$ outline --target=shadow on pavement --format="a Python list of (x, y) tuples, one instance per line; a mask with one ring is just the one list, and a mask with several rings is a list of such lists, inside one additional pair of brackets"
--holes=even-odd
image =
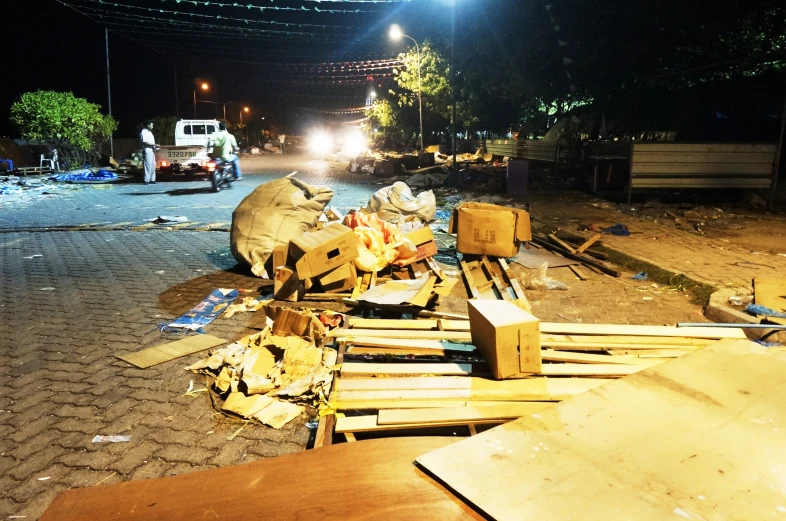
[(203, 193), (215, 193), (211, 186), (205, 186), (207, 187), (194, 188), (178, 189), (162, 192), (171, 196), (178, 196), (191, 195)]

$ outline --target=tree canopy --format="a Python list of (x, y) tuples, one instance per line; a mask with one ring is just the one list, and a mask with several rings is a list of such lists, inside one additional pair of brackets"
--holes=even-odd
[(70, 92), (36, 91), (22, 94), (12, 106), (10, 112), (10, 119), (19, 129), (23, 138), (51, 144), (57, 148), (62, 159), (69, 168), (76, 168), (96, 159), (99, 155), (100, 146), (106, 141), (117, 128), (117, 122), (111, 117), (100, 112), (100, 105), (90, 103), (86, 99), (76, 97)]

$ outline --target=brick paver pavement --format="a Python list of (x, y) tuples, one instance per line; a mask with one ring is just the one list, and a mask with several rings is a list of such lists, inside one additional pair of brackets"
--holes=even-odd
[[(184, 312), (217, 287), (257, 288), (260, 281), (232, 270), (235, 264), (228, 252), (228, 233), (148, 230), (142, 233), (125, 231), (13, 232), (0, 233), (0, 376), (5, 384), (0, 388), (0, 516), (20, 515), (35, 520), (58, 493), (68, 488), (133, 479), (152, 478), (237, 463), (303, 450), (309, 437), (306, 414), (281, 430), (249, 425), (233, 441), (226, 440), (239, 426), (215, 421), (207, 396), (182, 396), (192, 378), (199, 387), (203, 382), (182, 368), (203, 356), (199, 353), (142, 371), (116, 359), (115, 354), (138, 350), (173, 339), (159, 333), (158, 325)], [(543, 320), (555, 321), (660, 324), (701, 320), (700, 309), (688, 302), (688, 296), (649, 283), (592, 275), (588, 281), (578, 281), (566, 268), (549, 270), (550, 275), (569, 284), (568, 291), (527, 292), (536, 313)], [(12, 221), (31, 227), (93, 223), (78, 208), (102, 204), (113, 211), (106, 217), (116, 222), (115, 212), (135, 218), (180, 212), (203, 222), (229, 221), (233, 205), (266, 176), (261, 174), (231, 191), (217, 194), (189, 194), (171, 211), (163, 205), (178, 197), (151, 193), (153, 204), (133, 202), (144, 198), (128, 195), (135, 190), (160, 191), (163, 183), (152, 187), (124, 186), (78, 190), (74, 198), (40, 202), (3, 212), (4, 228)], [(300, 167), (304, 181), (334, 186), (337, 207), (356, 207), (384, 182), (338, 170)], [(229, 319), (219, 318), (205, 331), (231, 341), (247, 333), (252, 314), (241, 314)], [(130, 434), (131, 442), (102, 445), (90, 442), (95, 434)], [(299, 168), (283, 168), (267, 173), (267, 179)]]

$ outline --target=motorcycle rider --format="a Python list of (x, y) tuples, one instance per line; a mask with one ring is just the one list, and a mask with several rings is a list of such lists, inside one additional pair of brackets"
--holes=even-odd
[(213, 146), (212, 157), (228, 162), (233, 162), (235, 179), (236, 181), (242, 179), (242, 175), (238, 155), (239, 147), (234, 136), (226, 130), (226, 123), (222, 121), (218, 121), (219, 130), (213, 134)]

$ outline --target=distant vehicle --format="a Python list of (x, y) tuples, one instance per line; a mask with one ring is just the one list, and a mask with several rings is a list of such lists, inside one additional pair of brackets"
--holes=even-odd
[(181, 120), (176, 123), (175, 134), (175, 146), (162, 146), (156, 153), (156, 166), (163, 174), (180, 173), (192, 175), (198, 172), (206, 172), (210, 161), (208, 145), (213, 135), (218, 130), (218, 120)]

